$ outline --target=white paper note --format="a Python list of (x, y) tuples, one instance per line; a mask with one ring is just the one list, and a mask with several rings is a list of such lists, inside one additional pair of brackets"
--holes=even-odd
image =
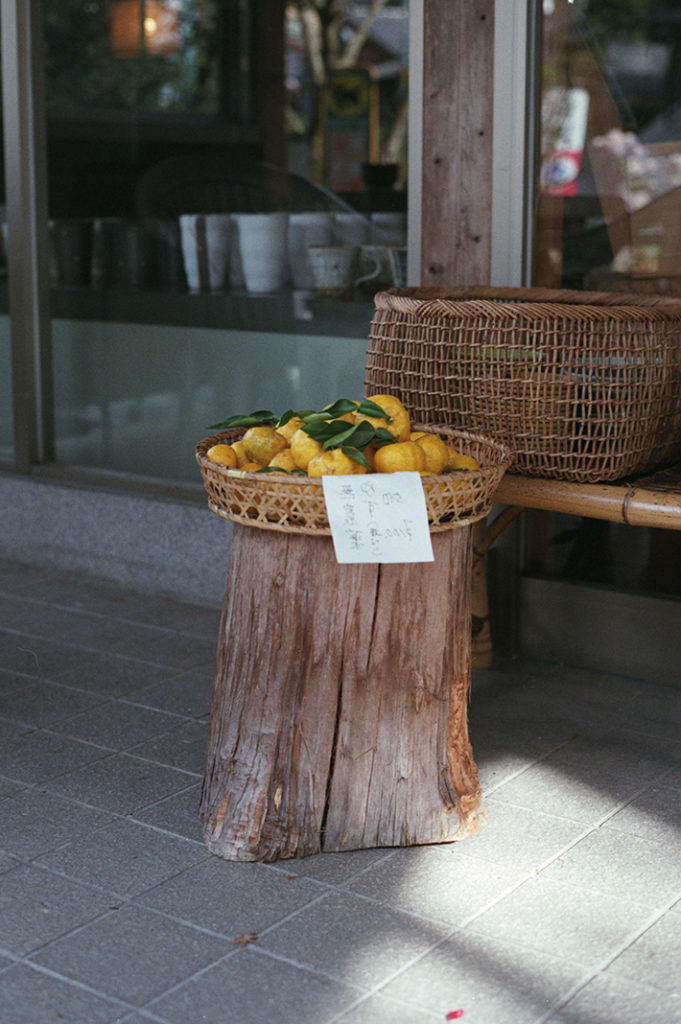
[(337, 561), (341, 563), (401, 563), (434, 561), (424, 492), (420, 475), (414, 472), (399, 472), (388, 474), (347, 475), (326, 475), (321, 477), (328, 515)]

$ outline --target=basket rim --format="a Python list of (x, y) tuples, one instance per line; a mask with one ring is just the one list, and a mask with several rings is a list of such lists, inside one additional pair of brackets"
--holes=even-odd
[(577, 319), (610, 320), (636, 319), (643, 322), (681, 318), (681, 300), (672, 297), (644, 295), (632, 292), (593, 292), (558, 289), (475, 286), (447, 287), (426, 286), (422, 287), (392, 288), (376, 293), (374, 300), (376, 310), (397, 310), (404, 313), (413, 313), (423, 317), (437, 317), (477, 312), (493, 317), (520, 315), (527, 319), (554, 317)]

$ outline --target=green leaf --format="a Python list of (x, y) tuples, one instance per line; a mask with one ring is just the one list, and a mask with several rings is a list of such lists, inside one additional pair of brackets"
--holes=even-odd
[(209, 430), (228, 429), (238, 427), (246, 427), (262, 425), (273, 425), (277, 422), (277, 418), (274, 413), (269, 410), (260, 410), (246, 415), (235, 415), (221, 422), (209, 426), (205, 428)]
[(361, 421), (360, 423), (347, 426), (346, 430), (338, 431), (322, 444), (325, 449), (340, 447), (347, 443), (351, 447), (358, 449), (363, 449), (373, 442), (376, 435), (376, 431), (368, 421)]
[(288, 409), (281, 415), (278, 422), (278, 426), (283, 426), (291, 420), (296, 414), (293, 409)]
[(380, 446), (388, 444), (397, 443), (398, 439), (391, 432), (384, 428), (378, 428), (375, 432), (374, 443)]
[(353, 424), (349, 425), (344, 421), (340, 421), (344, 424), (345, 429), (333, 433), (323, 444), (324, 449), (328, 449), (334, 447), (341, 447), (343, 443), (353, 438), (357, 431), (357, 425)]
[(361, 415), (365, 415), (374, 418), (383, 418), (387, 420), (387, 422), (392, 422), (392, 417), (388, 415), (383, 408), (367, 399), (363, 399), (360, 403), (356, 411)]
[(349, 458), (369, 469), (369, 464), (364, 454), (356, 448), (349, 446), (341, 446), (341, 451)]
[[(303, 425), (302, 429), (312, 437), (321, 443), (342, 433), (344, 434), (348, 428), (347, 422), (338, 420), (324, 421), (313, 420)], [(350, 428), (354, 428), (354, 423)]]
[(347, 399), (342, 398), (321, 410), (328, 418), (334, 418), (342, 416), (350, 412), (356, 411), (357, 407), (355, 402)]

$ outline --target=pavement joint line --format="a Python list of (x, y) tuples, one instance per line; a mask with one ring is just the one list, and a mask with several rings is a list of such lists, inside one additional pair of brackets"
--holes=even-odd
[(117, 1007), (120, 1007), (128, 1014), (139, 1009), (135, 1005), (106, 993), (76, 979), (53, 970), (33, 961), (27, 957), (18, 962), (32, 969), (39, 973), (65, 983), (77, 989), (87, 992), (100, 998)]
[[(104, 657), (112, 657), (139, 665), (160, 668), (178, 674), (182, 674), (200, 668), (202, 665), (179, 666), (171, 665), (166, 662), (152, 661), (126, 654), (109, 648), (93, 647), (77, 642), (71, 642), (67, 639), (57, 641), (58, 646), (97, 655)], [(41, 634), (29, 633), (25, 631), (3, 626), (1, 631), (8, 635), (26, 638), (28, 641), (35, 640), (47, 643), (51, 642), (51, 638)], [(26, 648), (20, 648), (29, 653), (35, 653)]]
[[(208, 639), (205, 633), (165, 626), (159, 626), (153, 623), (144, 622), (131, 618), (114, 614), (110, 611), (95, 611), (82, 607), (76, 607), (42, 598), (35, 598), (24, 595), (11, 594), (0, 590), (0, 599), (4, 598), (10, 601), (29, 604), (41, 607), (50, 608), (76, 616), (83, 616), (84, 618), (99, 619), (109, 622), (119, 622), (123, 624), (167, 634), (171, 636), (185, 636), (203, 640)], [(190, 604), (188, 608), (204, 607), (200, 605), (195, 606)]]
[[(591, 969), (591, 974), (587, 979), (576, 984), (570, 992), (561, 996), (535, 1024), (547, 1024), (551, 1016), (564, 1007), (582, 990), (594, 979), (604, 974), (608, 967), (661, 919), (681, 897), (681, 891), (661, 908), (652, 913), (649, 919), (627, 937), (613, 953), (604, 958), (596, 967)], [(667, 991), (637, 980), (636, 984), (646, 985), (653, 991), (663, 993)]]

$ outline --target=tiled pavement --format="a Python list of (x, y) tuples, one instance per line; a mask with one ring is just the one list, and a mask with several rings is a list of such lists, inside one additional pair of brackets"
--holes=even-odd
[[(490, 819), (482, 833), (455, 845), (331, 854), (270, 865), (226, 862), (209, 854), (203, 845), (197, 813), (219, 612), (137, 594), (86, 578), (3, 563), (0, 572), (0, 1024), (203, 1024), (427, 1024), (463, 1008), (463, 1024), (592, 1024), (681, 1022), (681, 690), (553, 665), (518, 663), (475, 673), (469, 720)], [(248, 932), (258, 939), (243, 946), (233, 941)]]

